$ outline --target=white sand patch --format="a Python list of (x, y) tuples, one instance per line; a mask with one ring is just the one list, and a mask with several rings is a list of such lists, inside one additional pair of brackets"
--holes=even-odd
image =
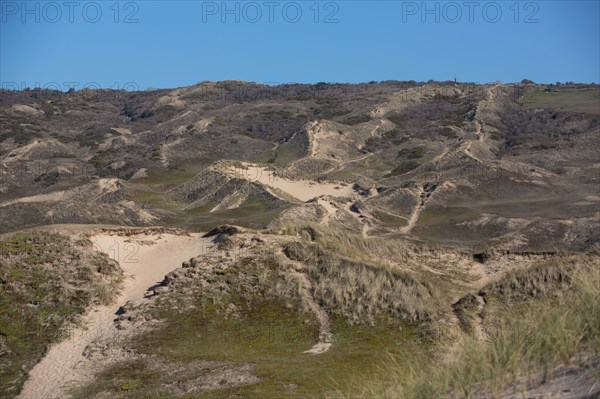
[(129, 129), (116, 127), (113, 127), (110, 129), (122, 135), (131, 135), (132, 133)]
[(146, 168), (142, 168), (140, 169), (134, 173), (134, 174), (131, 178), (131, 180), (134, 180), (143, 178), (148, 177), (147, 169)]
[(329, 195), (333, 197), (350, 197), (354, 195), (354, 191), (351, 186), (344, 183), (330, 182), (318, 182), (310, 180), (295, 179), (293, 180), (278, 175), (264, 167), (250, 164), (244, 163), (244, 168), (232, 167), (223, 171), (232, 177), (245, 179), (249, 181), (257, 182), (267, 187), (280, 190), (285, 193), (301, 201), (305, 202), (313, 198), (325, 195)]
[(183, 140), (182, 138), (179, 138), (175, 140), (175, 141), (163, 144), (160, 147), (160, 157), (161, 163), (163, 167), (168, 167), (169, 163), (168, 154), (172, 147), (174, 147), (180, 144)]
[(15, 161), (20, 160), (24, 158), (28, 155), (29, 155), (31, 151), (42, 144), (41, 140), (34, 140), (34, 141), (26, 145), (17, 148), (11, 151), (8, 158), (11, 161)]
[(99, 145), (99, 150), (105, 150), (109, 149), (114, 146), (122, 146), (131, 144), (135, 142), (135, 138), (130, 135), (122, 135), (118, 136), (112, 136), (107, 138), (104, 142)]
[(178, 108), (182, 108), (186, 105), (185, 102), (179, 99), (179, 95), (174, 92), (167, 95), (161, 97), (157, 100), (155, 109), (166, 106), (172, 106)]
[[(48, 399), (69, 397), (64, 390), (65, 385), (80, 380), (90, 373), (88, 359), (82, 355), (86, 347), (95, 341), (116, 338), (119, 332), (113, 322), (119, 307), (130, 301), (142, 301), (148, 288), (160, 282), (167, 273), (180, 267), (182, 262), (211, 250), (212, 244), (209, 239), (204, 239), (198, 234), (185, 235), (157, 234), (123, 237), (125, 236), (101, 234), (91, 238), (96, 250), (103, 252), (118, 261), (126, 276), (123, 288), (114, 305), (104, 306), (93, 306), (82, 319), (82, 327), (75, 328), (68, 339), (52, 346), (40, 363), (33, 368), (18, 398), (23, 399), (41, 398)], [(147, 245), (147, 241), (152, 241), (154, 245)]]
[(14, 111), (23, 113), (34, 116), (39, 116), (43, 114), (44, 114), (44, 112), (27, 105), (21, 104), (16, 104), (11, 107)]
[[(192, 123), (193, 126), (196, 130), (201, 132), (206, 130), (210, 124), (214, 121), (214, 118), (205, 118), (207, 119), (202, 119)], [(185, 126), (185, 127), (187, 131), (187, 126)]]
[(126, 164), (126, 162), (122, 160), (120, 161), (118, 161), (111, 164), (110, 167), (115, 170), (124, 167)]
[(225, 199), (218, 204), (209, 211), (209, 213), (213, 213), (222, 209), (235, 209), (239, 207), (249, 197), (244, 193), (238, 193), (233, 194), (229, 197)]
[(42, 163), (48, 161), (48, 156), (54, 153), (64, 153), (73, 154), (73, 149), (65, 144), (55, 139), (50, 138), (46, 138), (43, 140), (35, 140), (26, 145), (15, 148), (8, 154), (4, 161), (8, 163), (13, 163), (22, 160), (30, 160)]
[(105, 193), (114, 192), (118, 190), (118, 179), (116, 178), (104, 178), (98, 180), (98, 185), (102, 192)]

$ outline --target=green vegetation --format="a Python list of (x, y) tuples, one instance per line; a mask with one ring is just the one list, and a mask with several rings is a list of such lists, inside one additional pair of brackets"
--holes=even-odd
[(320, 117), (324, 119), (332, 119), (352, 113), (352, 110), (347, 109), (343, 108), (327, 108), (321, 112)]
[(463, 128), (468, 124), (467, 118), (468, 114), (475, 108), (476, 104), (470, 101), (461, 103), (450, 111), (446, 113), (445, 118), (444, 125), (453, 126)]
[[(599, 91), (596, 85), (555, 85), (566, 90), (528, 93), (521, 104), (514, 96), (523, 86), (384, 82), (359, 85), (326, 85), (327, 93), (308, 95), (301, 85), (269, 86), (269, 97), (252, 98), (245, 83), (225, 83), (213, 82), (197, 88), (118, 93), (94, 91), (95, 99), (76, 92), (49, 102), (38, 97), (9, 98), (0, 109), (3, 192), (2, 220), (8, 231), (48, 223), (118, 223), (124, 225), (149, 224), (205, 232), (225, 223), (253, 230), (230, 228), (214, 239), (218, 250), (207, 252), (170, 274), (149, 299), (124, 305), (116, 326), (133, 333), (118, 336), (105, 347), (89, 346), (93, 361), (106, 356), (92, 383), (73, 391), (78, 398), (229, 397), (326, 397), (334, 395), (353, 397), (504, 397), (508, 389), (526, 395), (525, 386), (552, 380), (556, 370), (574, 370), (577, 377), (599, 365), (598, 253), (583, 255), (517, 253), (513, 250), (596, 250), (597, 166), (593, 143), (598, 126)], [(91, 243), (45, 233), (22, 233), (0, 242), (0, 397), (16, 395), (26, 375), (51, 343), (61, 340), (89, 305), (111, 302), (119, 282), (119, 268), (106, 257), (90, 253)], [(311, 189), (330, 195), (304, 202), (291, 196), (292, 190), (261, 186), (241, 162), (260, 163), (277, 176), (311, 180)], [(304, 353), (319, 342), (324, 350), (332, 342), (330, 349), (318, 355)], [(122, 177), (115, 188), (96, 177)], [(45, 111), (45, 115), (15, 106), (20, 102)], [(160, 244), (140, 249), (160, 252)], [(41, 143), (24, 148), (34, 138)], [(495, 252), (487, 246), (512, 252)], [(484, 250), (487, 257), (473, 256)]]
[(52, 119), (53, 115), (55, 114), (55, 110), (54, 107), (50, 101), (43, 101), (39, 104), (41, 108), (44, 113), (44, 117), (48, 120)]
[[(168, 226), (186, 228), (197, 231), (208, 231), (216, 225), (226, 223), (232, 223), (245, 227), (261, 229), (265, 227), (283, 211), (292, 205), (263, 196), (251, 194), (238, 207), (231, 209), (221, 209), (210, 212), (219, 202), (210, 198), (198, 206), (191, 208), (190, 203), (168, 190), (191, 179), (202, 173), (209, 174), (207, 167), (199, 164), (187, 164), (180, 167), (170, 173), (166, 171), (150, 171), (149, 176), (136, 180), (132, 198), (135, 202), (168, 212), (164, 222)], [(238, 161), (227, 161), (227, 165), (239, 171), (248, 168)]]
[(66, 329), (92, 303), (109, 303), (115, 295), (120, 279), (120, 270), (117, 265), (106, 257), (87, 250), (89, 243), (83, 242), (72, 243), (66, 236), (41, 232), (25, 232), (10, 236), (0, 243), (0, 351), (2, 358), (0, 369), (3, 382), (0, 388), (0, 396), (11, 396), (16, 394), (26, 378), (25, 372), (32, 368), (40, 359), (49, 344), (65, 337)]
[[(419, 344), (420, 337), (415, 328), (399, 322), (370, 326), (362, 325), (350, 326), (344, 316), (337, 316), (332, 319), (335, 341), (330, 351), (317, 356), (304, 353), (317, 341), (318, 329), (313, 315), (303, 310), (293, 281), (286, 281), (285, 267), (280, 258), (267, 255), (259, 258), (242, 257), (232, 266), (211, 272), (203, 270), (200, 278), (182, 286), (194, 293), (184, 295), (164, 297), (153, 313), (162, 320), (161, 326), (127, 343), (136, 352), (147, 356), (134, 361), (124, 361), (102, 372), (93, 383), (76, 392), (74, 397), (87, 398), (101, 392), (112, 397), (142, 398), (174, 395), (181, 385), (191, 387), (187, 397), (218, 398), (231, 395), (253, 398), (278, 397), (324, 397), (336, 386), (348, 386), (358, 373), (376, 373), (375, 366), (386, 353), (399, 353), (401, 348)], [(241, 378), (248, 373), (258, 379), (253, 383), (239, 387), (230, 386), (226, 376), (221, 376), (213, 388), (193, 389), (224, 368), (237, 373)], [(199, 287), (201, 281), (211, 282), (206, 288)], [(182, 303), (193, 303), (193, 307), (182, 307)], [(250, 371), (243, 371), (251, 364)]]
[(26, 130), (21, 124), (29, 123), (33, 122), (24, 118), (18, 118), (14, 120), (2, 121), (2, 128), (0, 132), (0, 143), (10, 138), (14, 140), (16, 144), (23, 145), (27, 144), (34, 139), (42, 136), (37, 132), (32, 131), (28, 129)]
[(409, 148), (405, 148), (399, 151), (398, 154), (398, 158), (408, 159), (409, 160), (422, 158), (423, 156), (423, 147), (418, 146), (418, 147)]
[(586, 113), (597, 115), (600, 111), (600, 89), (597, 88), (593, 89), (584, 89), (560, 90), (555, 92), (549, 91), (534, 91), (524, 96), (523, 103), (527, 108), (545, 108), (556, 111), (566, 111)]
[(150, 205), (154, 209), (158, 209), (168, 211), (176, 211), (181, 209), (185, 204), (182, 203), (174, 199), (167, 193), (158, 190), (154, 190), (149, 187), (145, 187), (140, 184), (140, 187), (136, 187), (132, 194), (132, 199), (137, 203), (143, 205)]
[(433, 102), (448, 102), (452, 104), (460, 104), (463, 100), (463, 99), (459, 93), (452, 94), (444, 93), (437, 93), (437, 92), (431, 97), (430, 101)]
[(409, 172), (419, 167), (420, 165), (421, 164), (415, 161), (405, 161), (407, 162), (403, 162), (384, 177), (390, 177), (404, 174)]
[(368, 115), (355, 115), (350, 117), (349, 117), (341, 121), (341, 123), (348, 125), (355, 125), (363, 123), (365, 123), (371, 120), (371, 117)]
[(412, 322), (429, 320), (432, 315), (432, 305), (436, 300), (431, 291), (431, 287), (419, 281), (412, 274), (396, 270), (383, 268), (379, 265), (345, 259), (326, 258), (319, 258), (318, 267), (311, 270), (310, 276), (315, 282), (315, 296), (324, 306), (335, 314), (345, 315), (351, 323), (368, 323), (374, 326), (381, 317), (406, 320)]
[(453, 128), (448, 127), (444, 127), (439, 130), (439, 134), (447, 138), (452, 139), (456, 138), (458, 137), (456, 133)]
[[(220, 398), (232, 395), (260, 399), (268, 397), (284, 398), (327, 397), (335, 388), (350, 386), (357, 375), (375, 374), (380, 361), (387, 353), (400, 354), (403, 348), (411, 348), (419, 344), (419, 336), (410, 328), (383, 326), (349, 326), (342, 320), (336, 318), (332, 322), (335, 333), (335, 341), (330, 351), (317, 356), (303, 353), (315, 343), (316, 333), (314, 325), (306, 322), (279, 302), (263, 302), (261, 312), (250, 313), (235, 321), (220, 321), (217, 315), (208, 322), (190, 313), (179, 316), (180, 321), (169, 320), (167, 325), (171, 327), (148, 335), (144, 345), (134, 347), (141, 353), (156, 356), (155, 360), (126, 361), (111, 367), (99, 375), (94, 383), (77, 392), (75, 398), (88, 398), (99, 392), (104, 392), (114, 397), (141, 398), (173, 396), (169, 388), (174, 390), (177, 383), (193, 382), (197, 379), (201, 380), (226, 367), (234, 370), (250, 363), (253, 367), (252, 372), (259, 379), (254, 384), (238, 387), (227, 387), (225, 379), (220, 377), (224, 387), (216, 386), (210, 391), (194, 392), (182, 397), (197, 398)], [(168, 375), (175, 368), (186, 371), (177, 375)], [(204, 368), (197, 370), (197, 363), (204, 363)], [(163, 396), (156, 394), (163, 391)]]
[(50, 172), (45, 172), (38, 176), (33, 180), (36, 182), (41, 182), (43, 187), (48, 187), (52, 185), (57, 183), (59, 180), (60, 176), (58, 171), (52, 171)]
[(305, 149), (298, 146), (288, 145), (286, 144), (278, 148), (276, 152), (272, 163), (279, 167), (286, 167), (292, 162), (301, 158), (305, 153)]
[(525, 143), (526, 141), (524, 137), (515, 135), (509, 135), (505, 140), (505, 147), (510, 148), (519, 146)]
[[(438, 253), (436, 248), (419, 247), (398, 239), (366, 239), (359, 235), (317, 225), (279, 225), (276, 242), (283, 254), (266, 245), (258, 251), (243, 252), (230, 262), (199, 258), (191, 278), (176, 280), (167, 293), (161, 294), (147, 310), (162, 323), (123, 344), (138, 354), (133, 359), (117, 362), (101, 372), (94, 382), (73, 392), (76, 399), (100, 395), (122, 398), (172, 397), (209, 398), (236, 396), (253, 398), (272, 397), (415, 397), (498, 397), (509, 388), (523, 389), (527, 384), (550, 380), (556, 366), (585, 367), (600, 354), (597, 255), (563, 255), (553, 259), (541, 259), (525, 270), (512, 272), (474, 294), (467, 293), (474, 277), (448, 266), (450, 258), (459, 263), (458, 253)], [(319, 325), (314, 314), (306, 308), (296, 274), (301, 273), (310, 280), (310, 294), (329, 315), (334, 339), (331, 349), (316, 356), (304, 353), (318, 340)], [(235, 236), (224, 238), (220, 245), (234, 253), (249, 242)], [(450, 308), (450, 300), (463, 290), (463, 299)], [(478, 339), (477, 326), (487, 339)], [(292, 272), (295, 263), (304, 267)], [(265, 239), (275, 232), (266, 231)], [(438, 267), (432, 274), (425, 270)]]
[(308, 140), (305, 134), (297, 134), (290, 140), (281, 145), (278, 146), (275, 154), (275, 158), (273, 162), (275, 166), (282, 167), (287, 167), (290, 163), (299, 159), (306, 154), (309, 146), (308, 144)]
[(138, 183), (150, 186), (160, 186), (152, 188), (169, 188), (182, 183), (198, 174), (206, 171), (208, 167), (208, 163), (204, 162), (188, 162), (169, 169), (160, 168), (160, 169), (148, 169), (148, 177), (141, 178), (136, 180), (136, 183)]
[(402, 227), (406, 225), (407, 221), (406, 219), (393, 215), (381, 210), (377, 210), (372, 212), (373, 215), (387, 226), (396, 227)]
[(401, 130), (397, 129), (392, 129), (392, 130), (384, 132), (382, 136), (386, 139), (391, 141), (392, 143), (397, 145), (408, 141), (412, 138), (408, 135), (404, 134)]
[(385, 115), (385, 117), (390, 121), (396, 125), (400, 127), (403, 127), (406, 122), (407, 118), (405, 115), (397, 113), (398, 112), (391, 112)]
[(197, 208), (184, 210), (181, 214), (176, 216), (173, 221), (173, 226), (185, 226), (190, 229), (202, 231), (208, 231), (216, 225), (226, 223), (233, 223), (240, 226), (249, 228), (260, 229), (264, 228), (284, 210), (292, 205), (281, 203), (277, 203), (259, 196), (251, 195), (240, 206), (233, 209), (221, 209), (211, 213), (208, 212), (217, 204), (207, 204)]
[(76, 158), (76, 156), (72, 154), (60, 152), (56, 152), (52, 154), (52, 158)]
[(75, 141), (78, 142), (81, 147), (88, 147), (92, 149), (98, 149), (100, 143), (104, 142), (108, 134), (109, 135), (116, 135), (117, 133), (109, 129), (108, 130), (96, 129), (89, 129), (85, 131), (77, 134), (74, 138)]

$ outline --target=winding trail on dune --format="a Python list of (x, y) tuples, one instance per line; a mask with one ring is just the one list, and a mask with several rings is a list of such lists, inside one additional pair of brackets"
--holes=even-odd
[(424, 193), (423, 187), (419, 187), (416, 194), (417, 202), (411, 213), (406, 225), (400, 229), (400, 232), (404, 234), (409, 234), (415, 226), (425, 205), (424, 201), (422, 197)]
[(67, 339), (50, 347), (44, 358), (30, 371), (29, 376), (18, 398), (23, 399), (51, 399), (69, 397), (65, 391), (66, 386), (82, 380), (89, 374), (89, 362), (83, 354), (87, 346), (93, 343), (115, 338), (120, 334), (114, 323), (118, 309), (129, 301), (142, 301), (149, 288), (162, 281), (166, 274), (180, 267), (183, 261), (207, 252), (212, 248), (211, 240), (202, 238), (200, 234), (185, 234), (179, 235), (163, 233), (143, 234), (128, 236), (104, 233), (90, 237), (95, 250), (103, 252), (118, 261), (125, 274), (125, 279), (120, 293), (112, 305), (93, 305), (82, 318), (80, 326), (74, 328)]
[(319, 205), (324, 208), (325, 212), (326, 212), (319, 224), (322, 225), (328, 226), (330, 222), (332, 216), (334, 216), (337, 212), (337, 210), (328, 199), (319, 198), (317, 201), (318, 205)]
[[(461, 152), (482, 165), (489, 164), (471, 152), (471, 148), (474, 143), (483, 143), (485, 139), (483, 132), (483, 127), (485, 123), (477, 111), (474, 119), (475, 133), (476, 140), (468, 139), (450, 147), (445, 147), (443, 151), (432, 159), (430, 162), (434, 166), (434, 170), (440, 170), (441, 161), (448, 155)], [(413, 229), (416, 225), (429, 199), (425, 194), (423, 187), (419, 187), (415, 194), (417, 201), (405, 226), (400, 229), (400, 232), (404, 234), (410, 234)], [(494, 90), (498, 85), (486, 89), (486, 96), (484, 100), (480, 101), (480, 105), (486, 103), (491, 103), (495, 95)], [(439, 185), (443, 183), (438, 178), (435, 183)]]
[(304, 271), (305, 267), (302, 263), (291, 259), (284, 254), (280, 249), (278, 254), (289, 264), (291, 273), (297, 280), (299, 284), (299, 293), (302, 301), (315, 316), (319, 325), (319, 336), (318, 341), (311, 349), (304, 351), (304, 353), (317, 355), (328, 351), (333, 344), (334, 338), (331, 328), (331, 324), (327, 313), (315, 300), (311, 292), (312, 284), (308, 277)]

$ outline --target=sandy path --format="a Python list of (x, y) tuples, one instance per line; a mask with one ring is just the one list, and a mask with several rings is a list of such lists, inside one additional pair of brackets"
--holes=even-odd
[(299, 292), (302, 301), (315, 316), (319, 325), (319, 338), (317, 343), (310, 349), (303, 352), (315, 355), (323, 353), (329, 350), (333, 343), (334, 338), (331, 329), (330, 321), (326, 311), (316, 302), (311, 293), (312, 284), (307, 276), (303, 271), (305, 266), (300, 262), (289, 259), (280, 249), (278, 254), (289, 263), (292, 275), (298, 280), (299, 286)]
[[(482, 129), (483, 121), (481, 121), (476, 117), (474, 122), (476, 129), (475, 134), (477, 138), (476, 140), (467, 140), (458, 145), (458, 147), (453, 149), (446, 147), (442, 152), (442, 153), (433, 158), (430, 162), (434, 164), (437, 168), (442, 159), (452, 152), (459, 152), (461, 151), (476, 161), (483, 165), (487, 164), (471, 152), (471, 146), (476, 142), (483, 142), (484, 140)], [(423, 197), (425, 191), (420, 187), (416, 195), (417, 195), (418, 203), (414, 208), (408, 220), (407, 225), (401, 228), (400, 233), (409, 234), (415, 226), (423, 210), (428, 199)], [(487, 91), (487, 100), (484, 101), (492, 102), (494, 94), (491, 87)]]
[(344, 162), (335, 161), (338, 163), (327, 170), (322, 172), (323, 175), (327, 175), (331, 173), (337, 172), (343, 170), (346, 165), (353, 163), (359, 162), (365, 159), (375, 155), (375, 153), (370, 153), (361, 157)]
[(306, 275), (299, 271), (292, 271), (293, 275), (297, 278), (300, 284), (300, 292), (303, 300), (316, 317), (319, 325), (319, 338), (317, 343), (310, 349), (305, 351), (304, 353), (315, 354), (320, 354), (329, 350), (332, 345), (333, 339), (333, 335), (331, 332), (331, 325), (327, 314), (315, 301), (310, 292), (312, 285)]
[(355, 212), (351, 209), (354, 202), (350, 201), (350, 202), (346, 203), (344, 207), (345, 211), (354, 218), (362, 225), (361, 230), (361, 234), (363, 238), (368, 238), (368, 233), (371, 227), (368, 220), (362, 212)]
[(423, 199), (422, 198), (424, 191), (422, 187), (419, 187), (416, 195), (417, 199), (417, 203), (414, 208), (408, 220), (407, 225), (401, 228), (400, 232), (405, 234), (409, 234), (412, 230), (416, 224), (424, 207)]
[(50, 399), (67, 397), (63, 389), (66, 384), (80, 380), (89, 374), (90, 370), (86, 371), (87, 360), (82, 354), (86, 347), (93, 342), (117, 337), (118, 332), (113, 323), (117, 310), (128, 301), (142, 300), (148, 288), (163, 280), (164, 276), (171, 271), (180, 267), (182, 262), (210, 250), (211, 246), (210, 240), (201, 238), (200, 234), (192, 234), (188, 236), (168, 234), (154, 234), (128, 237), (113, 235), (96, 235), (91, 238), (96, 250), (102, 251), (118, 261), (125, 273), (124, 287), (113, 305), (92, 307), (82, 319), (82, 326), (73, 329), (66, 340), (52, 346), (40, 363), (33, 368), (18, 398), (23, 399)]
[(438, 167), (439, 162), (451, 151), (451, 148), (447, 147), (444, 147), (444, 150), (439, 154), (433, 158), (430, 162), (434, 164), (435, 167)]
[(322, 219), (319, 224), (327, 226), (329, 223), (331, 219), (331, 217), (337, 213), (337, 209), (334, 207), (330, 201), (325, 199), (319, 198), (316, 202), (325, 209), (326, 213)]

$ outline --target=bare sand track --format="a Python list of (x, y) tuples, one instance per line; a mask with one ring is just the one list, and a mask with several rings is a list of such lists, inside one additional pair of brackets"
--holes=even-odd
[(300, 262), (289, 259), (282, 251), (279, 251), (279, 255), (286, 260), (290, 267), (291, 274), (297, 279), (300, 296), (302, 301), (309, 311), (313, 313), (316, 318), (319, 325), (319, 337), (318, 342), (310, 349), (303, 352), (306, 353), (316, 355), (326, 352), (330, 349), (333, 343), (334, 339), (331, 329), (331, 324), (327, 312), (314, 300), (312, 293), (312, 284), (304, 271), (305, 266)]
[(65, 387), (83, 379), (90, 374), (89, 362), (83, 354), (87, 346), (93, 343), (114, 338), (119, 334), (114, 322), (119, 307), (130, 301), (142, 301), (148, 288), (162, 281), (165, 275), (171, 271), (180, 267), (182, 262), (211, 250), (212, 244), (209, 239), (202, 238), (200, 234), (181, 234), (152, 232), (148, 234), (120, 235), (117, 231), (113, 234), (105, 230), (100, 234), (94, 235), (90, 238), (96, 250), (103, 252), (118, 261), (125, 273), (125, 279), (121, 293), (111, 306), (93, 306), (82, 318), (81, 325), (72, 330), (67, 339), (50, 347), (45, 357), (32, 369), (18, 399), (48, 399), (68, 397)]

